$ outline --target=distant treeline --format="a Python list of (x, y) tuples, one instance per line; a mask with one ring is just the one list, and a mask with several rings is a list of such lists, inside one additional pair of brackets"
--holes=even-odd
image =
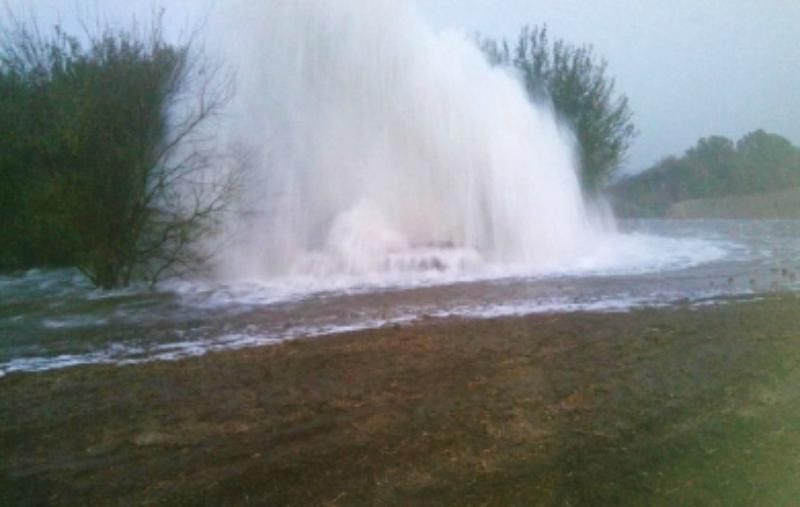
[(767, 193), (800, 186), (800, 149), (782, 136), (758, 130), (746, 135), (736, 142), (725, 137), (717, 136), (702, 138), (681, 157), (668, 157), (642, 173), (623, 180), (611, 186), (609, 192), (617, 214), (621, 216), (642, 217), (663, 217), (673, 204), (683, 201)]

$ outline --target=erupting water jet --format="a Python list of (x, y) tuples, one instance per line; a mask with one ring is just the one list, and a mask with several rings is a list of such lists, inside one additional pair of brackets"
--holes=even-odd
[(239, 79), (238, 108), (230, 127), (231, 138), (264, 148), (244, 198), (251, 219), (230, 224), (240, 238), (224, 269), (230, 275), (254, 278), (282, 275), (364, 275), (396, 270), (453, 272), (485, 265), (510, 264), (540, 267), (567, 262), (585, 252), (599, 230), (588, 217), (575, 168), (570, 133), (559, 125), (550, 109), (530, 103), (518, 79), (506, 70), (491, 68), (469, 37), (457, 32), (435, 33), (409, 4), (388, 0), (353, 0), (342, 2), (315, 0), (240, 2), (229, 20), (233, 44), (226, 54), (235, 61)]

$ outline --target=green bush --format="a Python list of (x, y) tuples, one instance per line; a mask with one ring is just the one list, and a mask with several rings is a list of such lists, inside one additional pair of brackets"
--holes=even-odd
[(196, 242), (213, 227), (229, 200), (233, 183), (230, 160), (216, 150), (210, 128), (230, 94), (226, 78), (188, 45), (176, 47), (164, 41), (159, 16), (153, 26), (144, 30), (103, 28), (98, 35), (86, 35), (87, 43), (67, 35), (57, 27), (45, 37), (34, 24), (18, 22), (3, 29), (0, 41), (0, 114), (4, 135), (0, 141), (0, 175), (7, 183), (0, 197), (0, 215), (10, 226), (0, 237), (1, 261), (8, 267), (27, 267), (41, 265), (71, 265), (80, 269), (96, 286), (107, 288), (126, 286), (138, 278), (153, 282), (167, 274), (178, 274), (196, 267), (203, 257)]
[(595, 193), (605, 186), (624, 161), (628, 150), (636, 134), (627, 97), (616, 93), (614, 80), (606, 75), (607, 62), (595, 56), (590, 46), (576, 47), (560, 39), (550, 42), (546, 27), (523, 27), (513, 51), (505, 40), (501, 43), (488, 39), (479, 42), (492, 65), (511, 65), (520, 72), (529, 95), (535, 102), (550, 102), (561, 119), (571, 127), (576, 137), (579, 152), (580, 172), (584, 188), (591, 193)]

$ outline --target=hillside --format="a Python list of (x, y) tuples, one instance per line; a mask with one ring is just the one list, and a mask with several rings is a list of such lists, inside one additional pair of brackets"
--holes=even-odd
[[(794, 203), (795, 193), (789, 192), (783, 195), (783, 191), (800, 186), (800, 150), (784, 137), (759, 130), (746, 135), (736, 143), (724, 137), (716, 136), (701, 139), (681, 157), (668, 157), (644, 172), (621, 181), (609, 188), (610, 199), (618, 216), (631, 217), (699, 216), (793, 216), (798, 205)], [(779, 202), (769, 203), (770, 198), (763, 195), (781, 192)]]
[(669, 218), (685, 219), (698, 218), (746, 218), (769, 219), (800, 219), (800, 186), (784, 191), (743, 196), (732, 196), (715, 199), (700, 199), (678, 202), (669, 207), (665, 215)]

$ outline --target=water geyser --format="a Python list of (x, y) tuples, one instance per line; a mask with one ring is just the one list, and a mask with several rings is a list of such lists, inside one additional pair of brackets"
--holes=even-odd
[(229, 129), (232, 139), (261, 150), (244, 194), (243, 215), (229, 225), (236, 239), (234, 253), (227, 258), (227, 272), (253, 278), (292, 274), (322, 276), (339, 274), (356, 275), (403, 271), (458, 271), (489, 265), (526, 265), (540, 268), (584, 253), (595, 228), (588, 219), (575, 168), (571, 137), (547, 107), (531, 104), (519, 80), (509, 70), (490, 67), (471, 39), (460, 32), (435, 32), (409, 3), (388, 0), (305, 0), (241, 1), (230, 11), (227, 56), (236, 62), (238, 84), (236, 109)]

